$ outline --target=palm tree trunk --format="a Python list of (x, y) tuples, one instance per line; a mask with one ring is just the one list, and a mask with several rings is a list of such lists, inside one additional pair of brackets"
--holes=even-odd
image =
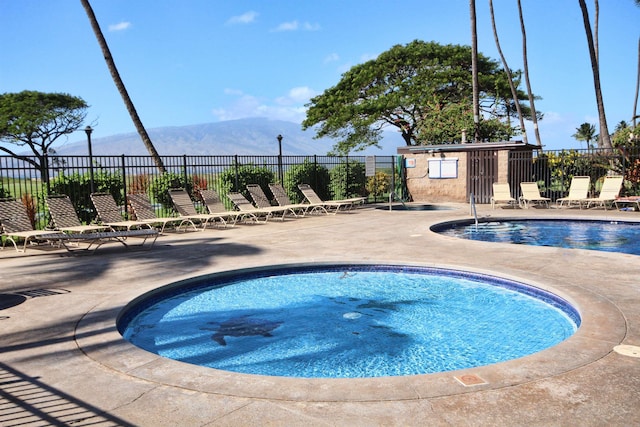
[(479, 99), (479, 93), (478, 72), (477, 57), (478, 53), (477, 46), (477, 34), (476, 15), (475, 0), (470, 0), (470, 15), (471, 27), (472, 49), (472, 80), (473, 102), (474, 128), (474, 143), (479, 142), (479, 122), (480, 118)]
[(492, 27), (497, 49), (498, 51), (508, 78), (508, 81), (510, 88), (514, 101), (517, 113), (519, 118), (520, 126), (522, 130), (523, 139), (526, 144), (528, 140), (523, 116), (518, 98), (516, 89), (513, 80), (510, 68), (509, 67), (500, 45), (499, 39), (495, 22), (495, 17), (493, 5), (493, 1), (489, 0), (490, 12)]
[(518, 3), (519, 16), (522, 36), (523, 50), (523, 64), (524, 74), (530, 106), (534, 131), (534, 133), (538, 147), (542, 149), (542, 143), (539, 131), (537, 115), (534, 100), (534, 96), (532, 91), (529, 77), (526, 33), (522, 10), (521, 4), (521, 0), (518, 0), (517, 5)]
[(151, 140), (145, 128), (142, 123), (117, 69), (114, 61), (93, 10), (88, 0), (80, 0), (88, 16), (93, 30), (115, 84), (122, 98), (135, 126), (138, 133), (160, 172), (165, 174), (166, 170), (162, 161)]
[[(640, 89), (640, 37), (638, 40), (638, 61), (637, 78), (635, 94), (633, 113), (632, 117), (632, 121), (634, 129), (636, 128), (636, 119), (639, 117), (637, 112), (638, 100)], [(640, 4), (640, 0), (637, 0), (639, 6)]]
[(594, 41), (589, 18), (587, 7), (584, 0), (578, 0), (582, 13), (589, 51), (591, 61), (595, 93), (599, 116), (601, 144), (601, 148), (610, 149), (612, 148), (610, 137), (607, 124), (600, 82), (599, 70), (599, 66), (596, 54)]

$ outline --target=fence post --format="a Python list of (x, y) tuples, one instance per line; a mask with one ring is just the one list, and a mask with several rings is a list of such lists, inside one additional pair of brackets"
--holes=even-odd
[(188, 191), (188, 185), (187, 166), (187, 156), (185, 153), (183, 156), (183, 175), (185, 186), (185, 191)]
[(125, 156), (123, 153), (121, 156), (121, 162), (122, 182), (123, 192), (125, 211), (128, 219), (129, 217), (130, 219), (128, 206), (127, 189), (126, 168)]
[(313, 171), (314, 177), (314, 188), (318, 190), (319, 189), (318, 184), (318, 176), (317, 167), (318, 169), (317, 155), (314, 154), (314, 166)]
[(235, 176), (234, 191), (238, 191), (239, 189), (239, 167), (238, 156), (237, 153), (234, 157), (234, 166)]

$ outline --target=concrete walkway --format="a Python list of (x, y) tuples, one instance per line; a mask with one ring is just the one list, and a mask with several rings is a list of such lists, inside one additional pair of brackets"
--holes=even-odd
[[(33, 248), (19, 255), (10, 246), (0, 253), (0, 426), (60, 425), (211, 426), (449, 426), (453, 425), (626, 426), (640, 424), (640, 358), (636, 347), (623, 347), (627, 355), (613, 350), (617, 345), (640, 346), (640, 257), (632, 255), (469, 241), (433, 234), (428, 227), (437, 222), (470, 218), (468, 205), (449, 205), (450, 210), (392, 212), (368, 207), (350, 213), (294, 219), (199, 232), (165, 233), (151, 250), (126, 250), (119, 245), (104, 245), (93, 255), (71, 255), (61, 250)], [(277, 264), (351, 261), (449, 267), (507, 277), (553, 291), (571, 301), (580, 311), (583, 325), (572, 338), (554, 347), (527, 357), (480, 368), (418, 376), (351, 380), (337, 379), (297, 379), (234, 374), (163, 359), (124, 342), (114, 327), (119, 312), (131, 299), (160, 286), (197, 275)], [(480, 217), (582, 217), (640, 221), (638, 212), (566, 209), (495, 209), (480, 205)]]

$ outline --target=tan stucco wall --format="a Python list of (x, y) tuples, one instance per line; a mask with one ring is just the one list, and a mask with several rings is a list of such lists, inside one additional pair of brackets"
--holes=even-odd
[[(419, 202), (466, 202), (467, 162), (467, 153), (459, 153), (422, 153), (405, 155), (405, 159), (415, 159), (416, 165), (414, 168), (407, 168), (407, 187), (414, 201)], [(457, 178), (430, 179), (428, 176), (428, 160), (436, 158), (448, 159), (457, 158), (458, 160)]]

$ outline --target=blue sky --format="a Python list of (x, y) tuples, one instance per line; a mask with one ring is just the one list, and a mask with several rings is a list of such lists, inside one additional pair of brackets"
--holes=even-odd
[[(305, 115), (304, 105), (313, 96), (336, 84), (348, 68), (372, 58), (393, 46), (418, 39), (446, 44), (470, 44), (469, 3), (465, 0), (334, 0), (312, 1), (293, 0), (251, 1), (191, 0), (92, 0), (91, 2), (122, 77), (146, 128), (187, 125), (259, 116), (301, 123)], [(90, 106), (86, 122), (95, 128), (94, 138), (135, 131), (108, 71), (80, 1), (64, 0), (0, 0), (0, 93), (27, 90), (69, 93), (83, 98)], [(545, 149), (581, 148), (571, 136), (582, 122), (598, 123), (592, 76), (581, 14), (577, 0), (523, 0), (532, 90), (543, 99), (535, 102), (537, 109), (546, 115), (539, 125)], [(602, 87), (610, 132), (621, 119), (630, 122), (635, 94), (640, 11), (633, 0), (600, 0), (600, 54)], [(503, 51), (511, 68), (522, 68), (522, 43), (515, 1), (494, 0), (496, 18)], [(491, 28), (487, 1), (477, 1), (479, 52), (499, 60)]]

